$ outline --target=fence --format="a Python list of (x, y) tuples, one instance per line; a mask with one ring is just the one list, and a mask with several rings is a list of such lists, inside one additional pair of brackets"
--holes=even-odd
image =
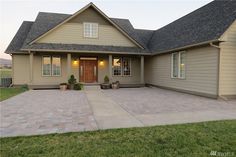
[(5, 87), (9, 87), (12, 83), (12, 78), (1, 78), (0, 82), (0, 86)]

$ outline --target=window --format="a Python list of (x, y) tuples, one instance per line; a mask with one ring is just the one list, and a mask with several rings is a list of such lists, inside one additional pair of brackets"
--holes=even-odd
[(131, 74), (131, 60), (132, 59), (128, 58), (114, 57), (113, 60), (113, 67), (112, 65), (113, 76), (130, 76)]
[(52, 57), (52, 75), (55, 76), (60, 76), (61, 74), (61, 58), (59, 57)]
[(175, 52), (177, 53), (172, 53), (172, 68), (171, 66), (172, 71), (171, 74), (172, 72), (171, 77), (174, 78), (185, 78), (185, 57), (186, 59), (185, 54), (185, 52)]
[(172, 76), (173, 78), (177, 78), (178, 76), (178, 53), (173, 53), (172, 56)]
[(97, 38), (98, 36), (98, 23), (84, 23), (84, 37), (91, 38)]
[(49, 56), (44, 56), (43, 59), (43, 68), (42, 72), (43, 76), (50, 76), (51, 74), (51, 57)]
[(116, 76), (121, 76), (121, 58), (116, 57), (114, 58), (113, 59), (113, 67), (112, 65), (113, 71), (113, 75)]
[(42, 65), (42, 75), (45, 76), (60, 76), (61, 74), (61, 58), (59, 57), (43, 56), (42, 61), (43, 62)]
[(123, 65), (123, 75), (126, 76), (130, 76), (131, 74), (131, 62), (130, 58), (123, 58), (123, 63), (122, 61)]

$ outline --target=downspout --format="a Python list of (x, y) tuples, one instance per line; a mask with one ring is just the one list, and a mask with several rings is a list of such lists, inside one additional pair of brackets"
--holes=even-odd
[(210, 45), (211, 46), (218, 49), (219, 53), (218, 51), (218, 72), (217, 87), (217, 94), (218, 98), (220, 98), (224, 100), (226, 100), (228, 99), (219, 95), (220, 94), (219, 89), (220, 91), (220, 61), (221, 63), (220, 58), (221, 54), (220, 50), (220, 46), (216, 45), (211, 42)]

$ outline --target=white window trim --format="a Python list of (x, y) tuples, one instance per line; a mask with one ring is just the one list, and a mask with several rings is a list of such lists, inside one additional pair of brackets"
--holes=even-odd
[[(41, 65), (42, 68), (41, 73), (43, 77), (58, 77), (62, 76), (62, 68), (61, 64), (62, 66), (61, 60), (62, 62), (61, 57), (62, 56), (57, 56), (43, 55), (42, 58), (42, 67)], [(53, 75), (53, 71), (52, 60), (53, 57), (57, 57), (60, 58), (60, 75)], [(44, 66), (43, 58), (45, 57), (49, 57), (50, 59), (50, 74), (48, 75), (44, 75), (43, 72), (43, 64)]]
[[(51, 68), (52, 67), (51, 60), (51, 56), (47, 55), (43, 56), (42, 57), (42, 69), (41, 73), (42, 71), (42, 76), (49, 77), (47, 76), (51, 76), (52, 73)], [(50, 66), (51, 64), (50, 69), (50, 74), (48, 75), (44, 75), (43, 71), (44, 61), (44, 57), (49, 57), (50, 59)]]
[[(62, 70), (61, 69), (62, 68), (61, 64), (61, 57), (59, 56), (51, 56), (51, 76), (60, 77), (61, 75)], [(58, 58), (60, 58), (60, 71), (60, 75), (54, 75), (53, 73), (53, 69), (54, 71), (52, 64), (53, 66), (53, 57)]]
[[(115, 77), (121, 77), (123, 73), (122, 72), (122, 68), (123, 70), (122, 65), (123, 65), (122, 62), (123, 61), (122, 57), (113, 57), (112, 60), (112, 76)], [(121, 59), (120, 63), (121, 62), (120, 64), (121, 68), (121, 74), (119, 75), (114, 75), (114, 68), (113, 63), (114, 59), (117, 59), (115, 58), (120, 58)]]
[[(84, 22), (83, 25), (83, 37), (86, 38), (90, 38), (94, 39), (98, 38), (99, 34), (99, 24), (98, 23), (88, 22)], [(97, 36), (93, 37), (91, 33), (90, 36), (86, 36), (85, 31), (85, 25), (87, 24), (91, 24), (89, 25), (94, 24), (98, 25), (97, 26)], [(91, 28), (92, 28), (92, 27), (91, 26)], [(91, 30), (90, 29), (90, 31), (91, 31)]]
[[(122, 73), (123, 75), (121, 76), (128, 77), (132, 76), (132, 72), (131, 68), (132, 70), (131, 58), (127, 57), (122, 57)], [(124, 75), (123, 72), (123, 58), (128, 59), (130, 62), (130, 75)]]
[[(186, 62), (185, 64), (185, 68), (184, 66), (185, 70), (184, 69), (185, 72), (184, 77), (180, 77), (180, 69), (181, 63), (180, 65), (181, 55), (182, 53), (186, 53), (186, 51), (181, 51), (179, 52), (175, 52), (171, 54), (171, 78), (174, 79), (185, 79), (186, 77)], [(178, 76), (176, 77), (173, 76), (173, 70), (174, 72), (173, 63), (173, 58), (174, 54), (177, 54), (178, 56)], [(186, 61), (186, 59), (184, 60)]]
[[(132, 75), (132, 61), (130, 57), (114, 57), (112, 58), (112, 62), (114, 58), (120, 58), (121, 60), (121, 74), (119, 75), (114, 75), (113, 68), (112, 66), (112, 76), (115, 77), (131, 77)], [(130, 63), (130, 75), (124, 75), (123, 70), (123, 60), (124, 58), (127, 59), (129, 59)]]

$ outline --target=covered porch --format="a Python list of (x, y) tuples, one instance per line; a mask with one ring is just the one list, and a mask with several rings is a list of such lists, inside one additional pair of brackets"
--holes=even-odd
[[(122, 87), (131, 87), (144, 86), (145, 83), (144, 78), (144, 55), (118, 54), (108, 54), (86, 53), (69, 53), (39, 52), (30, 52), (29, 58), (30, 66), (30, 76), (29, 85), (33, 88), (53, 87), (57, 88), (60, 83), (67, 82), (68, 78), (73, 74), (79, 83), (90, 85), (104, 83), (104, 77), (108, 75), (110, 82), (114, 82), (119, 81)], [(58, 73), (58, 76), (53, 74)]]

